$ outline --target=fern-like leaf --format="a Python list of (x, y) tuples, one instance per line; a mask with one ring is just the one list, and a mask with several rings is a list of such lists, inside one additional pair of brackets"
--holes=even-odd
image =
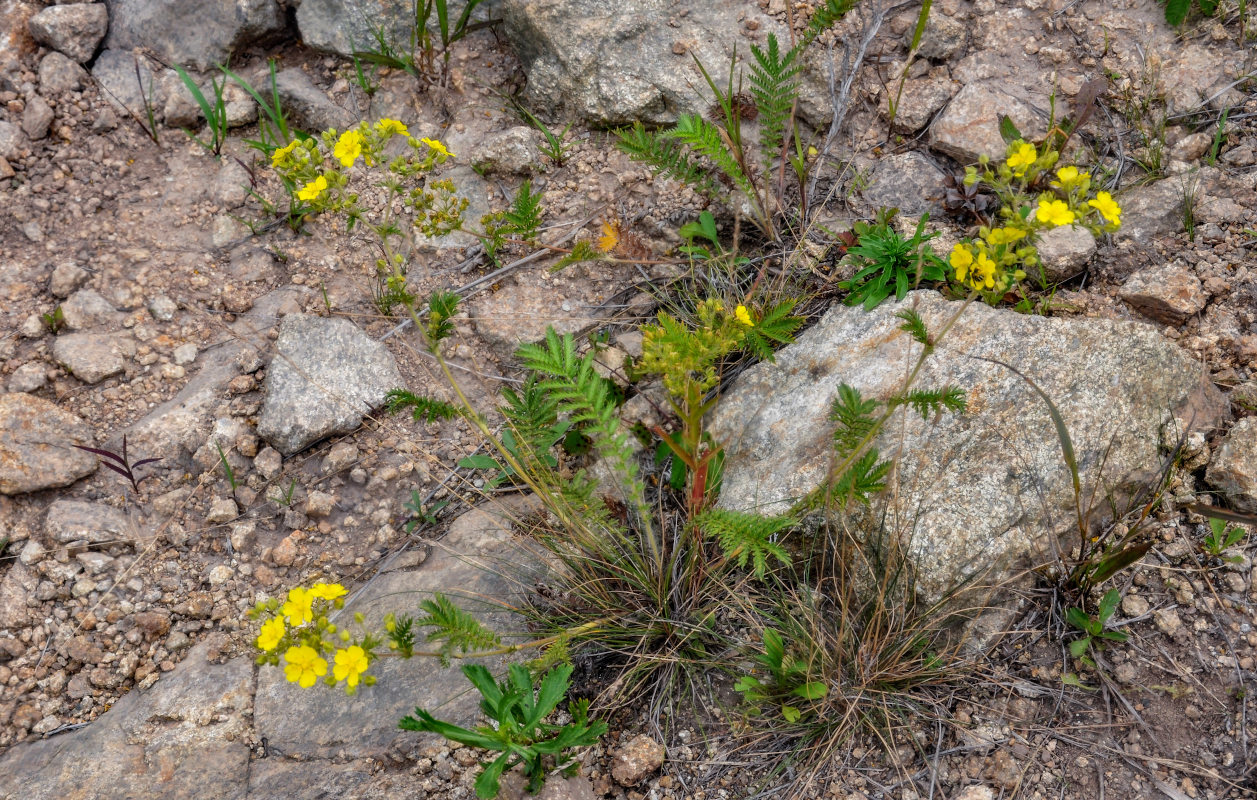
[(932, 346), (927, 328), (923, 320), (915, 310), (907, 309), (899, 312), (894, 316), (905, 321), (899, 329), (910, 334), (915, 341), (927, 347)]
[(787, 344), (793, 341), (793, 335), (803, 322), (803, 318), (791, 315), (797, 301), (791, 299), (777, 304), (766, 310), (753, 328), (747, 329), (743, 345), (762, 361), (774, 361), (773, 346)]
[(880, 404), (875, 400), (865, 400), (857, 389), (844, 383), (839, 386), (838, 394), (831, 407), (830, 419), (838, 424), (833, 435), (838, 458), (845, 458), (855, 451), (878, 423), (874, 413)]
[(435, 628), (426, 637), (427, 642), (441, 642), (440, 658), (443, 665), (448, 666), (450, 657), (457, 651), (462, 654), (500, 647), (501, 641), (499, 635), (485, 627), (471, 615), (457, 606), (441, 593), (436, 593), (431, 600), (423, 600), (419, 605), (426, 615), (414, 621), (416, 625)]
[(706, 157), (716, 164), (727, 177), (735, 183), (742, 192), (751, 198), (757, 197), (756, 190), (727, 145), (720, 128), (713, 123), (697, 115), (683, 114), (678, 120), (674, 128), (660, 135), (682, 141), (696, 152)]
[(715, 538), (726, 558), (737, 562), (740, 567), (745, 568), (750, 564), (754, 575), (762, 580), (767, 573), (769, 556), (788, 566), (791, 562), (789, 554), (774, 540), (779, 533), (797, 524), (797, 520), (789, 516), (766, 517), (745, 512), (716, 509), (703, 512), (694, 518), (694, 522), (704, 534)]
[(534, 195), (531, 191), (531, 180), (525, 180), (519, 188), (512, 203), (512, 207), (505, 213), (504, 219), (510, 233), (529, 243), (535, 241), (537, 231), (541, 224), (540, 205), (543, 194), (540, 190)]
[(769, 170), (776, 159), (781, 157), (786, 127), (799, 89), (798, 75), (802, 66), (794, 60), (798, 51), (792, 49), (782, 54), (775, 34), (769, 34), (766, 50), (752, 44), (751, 50), (754, 61), (751, 67), (750, 80), (750, 91), (756, 105), (761, 126), (760, 133), (760, 144), (765, 170)]
[(665, 134), (648, 130), (639, 121), (633, 127), (616, 130), (617, 148), (629, 155), (631, 160), (646, 163), (663, 175), (689, 185), (705, 195), (712, 196), (715, 192), (715, 186), (710, 176), (702, 166), (691, 160), (679, 144), (666, 138)]
[(794, 49), (798, 51), (805, 50), (816, 39), (827, 31), (844, 17), (855, 6), (855, 0), (827, 0), (815, 10), (803, 34), (800, 38)]
[(443, 290), (439, 290), (430, 297), (428, 302), (429, 314), (426, 329), (429, 347), (434, 353), (440, 342), (454, 333), (454, 326), (451, 320), (457, 313), (460, 296), (454, 292)]
[(427, 397), (416, 395), (404, 389), (393, 389), (386, 394), (385, 403), (385, 408), (388, 413), (393, 414), (408, 408), (412, 410), (414, 420), (430, 423), (440, 420), (448, 420), (460, 415), (460, 409), (446, 402)]
[(605, 258), (605, 254), (598, 250), (590, 241), (580, 241), (574, 244), (571, 252), (563, 256), (549, 271), (557, 272), (571, 265), (579, 263), (602, 260)]
[(853, 500), (867, 505), (869, 496), (885, 489), (885, 478), (893, 463), (889, 461), (879, 461), (879, 453), (877, 449), (871, 448), (858, 459), (835, 481), (831, 490), (831, 497), (844, 506)]
[(908, 405), (922, 415), (923, 419), (927, 419), (931, 413), (946, 411), (963, 412), (966, 408), (966, 393), (958, 387), (949, 385), (937, 390), (914, 390), (901, 397), (893, 398), (889, 403), (892, 408), (902, 405)]

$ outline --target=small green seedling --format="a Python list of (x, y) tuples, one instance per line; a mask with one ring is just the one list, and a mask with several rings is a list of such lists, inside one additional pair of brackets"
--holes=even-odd
[(175, 71), (196, 102), (206, 120), (206, 125), (209, 136), (208, 142), (193, 135), (191, 131), (185, 130), (188, 136), (216, 158), (221, 156), (222, 147), (226, 139), (228, 129), (226, 105), (224, 94), (226, 83), (226, 77), (212, 76), (211, 83), (213, 102), (208, 99), (197, 84), (180, 65), (175, 65)]
[(53, 334), (57, 334), (64, 325), (64, 315), (61, 306), (59, 305), (50, 312), (42, 314), (40, 318), (47, 329)]
[(808, 701), (821, 699), (827, 695), (828, 687), (823, 681), (808, 681), (808, 664), (788, 654), (781, 635), (773, 629), (765, 629), (763, 636), (764, 652), (755, 655), (754, 660), (767, 669), (769, 680), (762, 681), (751, 675), (743, 675), (735, 685), (735, 689), (743, 694), (744, 699), (754, 712), (758, 712), (761, 705), (769, 700), (780, 700), (782, 716), (790, 723), (798, 721), (805, 712), (787, 701), (793, 697)]
[(138, 495), (138, 484), (143, 478), (137, 479), (134, 473), (135, 468), (146, 464), (160, 462), (162, 458), (149, 458), (131, 462), (127, 453), (127, 438), (124, 433), (121, 455), (109, 450), (79, 445), (74, 445), (75, 448), (98, 455), (109, 461), (101, 461), (102, 465), (128, 479), (131, 483), (134, 490)]
[(288, 508), (292, 506), (294, 493), (296, 485), (296, 479), (292, 478), (287, 488), (282, 492), (272, 497), (267, 498), (278, 505)]
[(850, 279), (839, 283), (839, 287), (851, 292), (844, 302), (848, 305), (862, 305), (866, 311), (871, 310), (893, 293), (897, 300), (902, 300), (910, 288), (915, 288), (923, 281), (935, 282), (946, 279), (946, 266), (927, 243), (938, 234), (923, 232), (929, 214), (922, 215), (911, 237), (905, 239), (892, 227), (892, 220), (899, 210), (891, 208), (879, 211), (873, 223), (856, 222), (853, 228), (859, 243), (846, 252), (858, 271)]
[(417, 490), (412, 490), (410, 501), (405, 504), (405, 509), (411, 512), (405, 528), (407, 534), (412, 534), (419, 526), (436, 524), (438, 520), (438, 513), (451, 502), (447, 499), (437, 502), (425, 509), (422, 498)]
[(550, 769), (562, 769), (568, 776), (576, 774), (580, 762), (565, 758), (567, 749), (594, 745), (607, 729), (606, 722), (589, 722), (587, 698), (568, 704), (572, 720), (564, 726), (544, 723), (567, 692), (572, 667), (569, 663), (555, 668), (543, 677), (538, 690), (534, 690), (534, 679), (523, 665), (510, 664), (507, 682), (496, 683), (488, 669), (481, 665), (465, 665), (462, 672), (482, 695), (480, 710), (492, 723), (472, 730), (439, 720), (423, 709), (416, 709), (415, 715), (403, 718), (398, 726), (405, 730), (436, 733), (461, 744), (502, 753), (494, 761), (482, 764), (482, 771), (474, 783), (477, 797), (487, 800), (498, 796), (500, 775), (516, 765), (522, 763), (529, 793), (541, 790)]
[(1210, 517), (1209, 522), (1210, 530), (1202, 542), (1202, 549), (1208, 554), (1219, 558), (1228, 563), (1242, 563), (1244, 559), (1240, 556), (1223, 556), (1224, 552), (1241, 541), (1245, 534), (1244, 530), (1238, 526), (1228, 526), (1225, 520)]
[(237, 482), (233, 470), (228, 461), (224, 452), (219, 444), (214, 443), (220, 457), (220, 461), (223, 467), (226, 477), (231, 488), (234, 494), (237, 488)]
[(1068, 608), (1066, 620), (1084, 634), (1068, 644), (1071, 655), (1093, 668), (1097, 665), (1089, 654), (1094, 647), (1098, 652), (1104, 641), (1126, 642), (1130, 638), (1125, 632), (1105, 630), (1105, 625), (1114, 613), (1120, 600), (1120, 591), (1114, 587), (1104, 594), (1095, 616), (1086, 614), (1082, 609), (1075, 607)]

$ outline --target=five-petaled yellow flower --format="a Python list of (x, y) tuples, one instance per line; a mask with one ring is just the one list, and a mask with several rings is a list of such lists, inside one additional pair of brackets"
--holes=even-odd
[(1021, 239), (1026, 235), (1026, 231), (1022, 229), (1012, 227), (992, 228), (985, 239), (992, 245), (1010, 244)]
[(442, 142), (424, 137), (420, 139), (420, 142), (426, 145), (433, 152), (445, 157), (455, 157), (454, 154), (450, 153)]
[(335, 655), (335, 665), (333, 671), (333, 676), (337, 681), (346, 680), (348, 687), (357, 687), (360, 675), (368, 669), (369, 661), (362, 647), (355, 645), (343, 650), (338, 650)]
[(350, 130), (341, 135), (334, 148), (333, 154), (345, 168), (351, 167), (362, 152), (362, 134), (356, 130)]
[(262, 624), (260, 634), (257, 639), (257, 646), (261, 649), (268, 652), (274, 650), (282, 639), (285, 631), (285, 628), (282, 617), (275, 617)]
[(382, 117), (375, 125), (376, 131), (382, 135), (388, 136), (397, 135), (409, 136), (407, 126), (399, 121)]
[(276, 149), (272, 154), (272, 167), (277, 168), (287, 164), (293, 151), (298, 144), (298, 140), (295, 139), (287, 145)]
[(282, 615), (287, 618), (290, 624), (296, 626), (309, 622), (313, 619), (312, 604), (315, 598), (309, 591), (302, 587), (295, 587), (289, 591), (287, 600), (281, 608)]
[(319, 677), (327, 673), (327, 661), (319, 656), (317, 651), (309, 645), (300, 645), (288, 649), (284, 657), (287, 664), (285, 668), (285, 675), (288, 681), (298, 683), (300, 687), (307, 688), (312, 687)]
[(1063, 200), (1051, 199), (1046, 196), (1040, 199), (1036, 212), (1036, 219), (1041, 222), (1055, 226), (1061, 226), (1071, 224), (1075, 219), (1075, 214)]
[(1057, 170), (1058, 185), (1067, 191), (1073, 188), (1090, 177), (1088, 172), (1081, 172), (1074, 166), (1067, 166)]
[(1088, 201), (1088, 205), (1097, 209), (1107, 222), (1120, 226), (1120, 220), (1121, 208), (1113, 199), (1110, 193), (1105, 191), (1099, 191), (1094, 199)]
[(996, 264), (984, 253), (979, 253), (971, 278), (975, 287), (980, 283), (985, 285), (988, 290), (995, 287)]
[(949, 262), (952, 267), (957, 270), (958, 279), (963, 281), (963, 271), (967, 269), (973, 262), (973, 254), (964, 244), (956, 244), (953, 249), (949, 257)]
[(312, 201), (317, 199), (328, 189), (328, 183), (325, 176), (321, 175), (314, 180), (304, 185), (297, 193), (298, 200), (306, 201)]
[(332, 602), (339, 598), (348, 594), (346, 589), (342, 585), (338, 584), (317, 583), (312, 586), (308, 593), (311, 598), (323, 599)]
[(1026, 142), (1019, 140), (1013, 143), (1012, 151), (1007, 160), (1007, 165), (1016, 177), (1022, 177), (1028, 169), (1038, 158), (1037, 152), (1034, 146)]
[(739, 304), (735, 310), (735, 318), (742, 324), (748, 327), (754, 327), (754, 322), (747, 308), (743, 305)]

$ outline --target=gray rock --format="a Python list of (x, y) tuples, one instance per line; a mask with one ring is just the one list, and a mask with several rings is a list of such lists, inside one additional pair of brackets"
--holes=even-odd
[(894, 121), (894, 130), (910, 135), (925, 127), (939, 110), (949, 101), (959, 88), (959, 84), (945, 75), (935, 75), (911, 80), (905, 81), (902, 93), (897, 92), (897, 82), (891, 83), (881, 101), (880, 112), (884, 118), (889, 119), (889, 103), (897, 93), (899, 98)]
[(47, 96), (55, 96), (65, 92), (81, 90), (87, 80), (87, 71), (81, 66), (60, 52), (52, 51), (41, 60), (39, 68), (40, 92)]
[(28, 23), (31, 35), (37, 41), (63, 54), (80, 63), (86, 63), (91, 59), (109, 27), (109, 15), (106, 6), (100, 3), (79, 3), (71, 5), (57, 5), (46, 8), (33, 16)]
[(275, 37), (283, 31), (285, 23), (283, 12), (276, 0), (111, 0), (112, 18), (105, 44), (110, 49), (146, 48), (156, 53), (164, 62), (204, 71), (229, 62), (243, 47)]
[(402, 380), (393, 357), (383, 345), (372, 340), (346, 319), (290, 314), (282, 322), (274, 356), (266, 377), (265, 394), (256, 432), (282, 454), (291, 455), (328, 436), (353, 431), (361, 422), (363, 414), (381, 406), (388, 390), (402, 386)]
[(125, 368), (125, 360), (135, 354), (135, 342), (131, 337), (114, 334), (75, 333), (58, 336), (54, 341), (53, 348), (54, 358), (77, 378), (89, 384), (94, 384), (123, 372)]
[[(1149, 479), (1159, 461), (1159, 432), (1163, 414), (1199, 396), (1221, 406), (1216, 390), (1202, 380), (1202, 368), (1150, 326), (1128, 322), (1031, 317), (975, 304), (966, 310), (926, 362), (915, 389), (957, 385), (968, 392), (969, 412), (928, 421), (902, 410), (877, 443), (885, 457), (899, 454), (898, 481), (916, 525), (902, 533), (918, 570), (922, 595), (934, 599), (979, 568), (992, 567), (991, 581), (1007, 577), (997, 572), (1049, 552), (1048, 537), (1066, 532), (1073, 515), (1072, 493), (1050, 415), (1027, 384), (1004, 368), (974, 357), (996, 358), (1015, 365), (1053, 398), (1068, 426), (1086, 485), (1103, 478), (1107, 486), (1130, 486)], [(721, 506), (777, 513), (819, 485), (831, 464), (827, 416), (839, 383), (851, 384), (869, 398), (884, 398), (895, 392), (919, 346), (898, 329), (897, 311), (914, 306), (934, 332), (961, 307), (931, 292), (911, 292), (902, 304), (885, 303), (873, 312), (836, 306), (795, 344), (778, 352), (776, 364), (759, 364), (740, 376), (711, 417), (710, 432), (727, 449)], [(1221, 410), (1203, 407), (1175, 412), (1202, 427)]]
[(262, 477), (267, 480), (273, 479), (280, 471), (282, 467), (282, 457), (279, 452), (270, 447), (264, 447), (257, 455), (254, 459), (253, 466)]
[(235, 501), (231, 498), (215, 498), (211, 502), (206, 518), (207, 522), (214, 524), (220, 524), (232, 521), (239, 515), (239, 511)]
[(250, 187), (250, 180), (247, 170), (240, 164), (233, 159), (224, 159), (218, 170), (211, 187), (211, 194), (214, 199), (228, 208), (234, 208), (244, 203), (248, 196), (248, 191)]
[(1119, 200), (1122, 209), (1121, 226), (1113, 237), (1118, 240), (1129, 240), (1147, 244), (1153, 237), (1173, 234), (1183, 229), (1183, 208), (1184, 184), (1183, 179), (1164, 179), (1150, 184), (1134, 188), (1122, 195)]
[(550, 114), (583, 120), (594, 125), (625, 125), (639, 120), (647, 124), (673, 123), (680, 113), (705, 113), (711, 100), (692, 56), (697, 57), (713, 75), (724, 74), (736, 46), (739, 54), (748, 55), (748, 42), (741, 33), (748, 22), (758, 24), (758, 37), (774, 30), (784, 42), (783, 27), (752, 2), (745, 1), (691, 4), (682, 16), (668, 0), (640, 0), (611, 4), (598, 0), (504, 0), (499, 6), (506, 34), (520, 60), (528, 79), (525, 93), (529, 107), (544, 109)]
[(612, 755), (611, 775), (621, 786), (634, 787), (662, 766), (665, 754), (664, 746), (647, 735), (641, 734), (616, 748)]
[(930, 139), (932, 147), (951, 156), (963, 164), (975, 163), (982, 154), (996, 161), (1004, 157), (1007, 147), (999, 131), (999, 120), (1002, 115), (1008, 115), (1025, 137), (1037, 139), (1046, 133), (1043, 122), (1028, 103), (998, 84), (977, 83), (967, 85), (957, 93), (931, 128)]
[[(1095, 238), (1087, 229), (1077, 225), (1070, 225), (1053, 228), (1039, 235), (1036, 245), (1045, 277), (1050, 282), (1060, 282), (1076, 275), (1084, 270), (1097, 249)], [(1031, 281), (1035, 277), (1031, 269)]]
[(526, 175), (539, 169), (540, 154), (537, 141), (538, 133), (528, 126), (515, 126), (484, 139), (482, 146), (476, 151), (476, 166), (486, 172), (501, 174), (515, 174)]
[[(387, 40), (399, 46), (408, 41), (413, 24), (414, 12), (411, 0), (304, 0), (297, 8), (296, 20), (302, 41), (312, 48), (351, 57), (355, 51), (377, 49), (376, 31), (382, 31)], [(462, 11), (462, 3), (456, 1), (449, 4), (450, 20), (455, 20)]]
[(503, 800), (597, 800), (601, 795), (595, 793), (589, 779), (581, 775), (566, 778), (560, 773), (550, 773), (542, 789), (535, 794), (526, 791), (527, 782), (520, 772), (513, 770), (501, 776), (499, 798)]
[(73, 292), (89, 279), (90, 274), (72, 261), (61, 261), (53, 271), (50, 279), (49, 288), (50, 293), (59, 298), (69, 297)]
[(149, 311), (153, 318), (159, 321), (171, 321), (178, 310), (178, 306), (176, 302), (164, 294), (153, 297), (149, 300), (148, 307)]
[(354, 125), (358, 118), (354, 114), (333, 102), (323, 91), (316, 87), (308, 75), (298, 68), (288, 68), (278, 72), (276, 76), (276, 86), (281, 102), (293, 125), (300, 130), (315, 133), (331, 128), (343, 131)]
[(0, 157), (12, 162), (21, 159), (27, 150), (28, 144), (22, 131), (18, 125), (0, 120)]
[(1227, 503), (1243, 511), (1257, 512), (1257, 417), (1245, 417), (1235, 424), (1224, 439), (1206, 473), (1206, 481), (1224, 496)]
[(899, 208), (904, 215), (917, 216), (928, 212), (933, 214), (941, 211), (940, 199), (944, 190), (943, 181), (946, 174), (928, 157), (917, 150), (885, 157), (876, 163), (868, 187), (862, 193), (865, 200), (875, 208), (888, 207)]
[(54, 118), (54, 112), (47, 102), (40, 95), (35, 95), (28, 102), (23, 112), (21, 126), (23, 131), (33, 142), (43, 138), (47, 135)]
[(172, 357), (175, 364), (180, 365), (190, 364), (195, 361), (198, 354), (198, 349), (195, 343), (188, 342), (177, 347), (172, 351)]
[(1178, 325), (1204, 308), (1208, 298), (1199, 279), (1184, 264), (1176, 262), (1138, 271), (1128, 278), (1120, 291), (1120, 297), (1146, 316), (1164, 323)]
[(332, 494), (316, 490), (309, 493), (304, 512), (310, 519), (321, 519), (329, 516), (335, 508), (336, 497)]
[(323, 460), (320, 471), (324, 475), (336, 474), (355, 464), (359, 458), (359, 450), (352, 441), (344, 440), (332, 446)]
[(29, 362), (19, 367), (11, 374), (8, 384), (8, 391), (13, 393), (22, 392), (33, 392), (45, 385), (47, 378), (45, 365), (39, 362)]
[(96, 58), (90, 73), (103, 89), (102, 93), (109, 103), (123, 113), (129, 112), (142, 120), (147, 120), (146, 106), (150, 104), (156, 109), (162, 108), (164, 100), (159, 94), (160, 83), (155, 73), (156, 66), (143, 56), (124, 50), (106, 49)]
[[(349, 698), (343, 692), (300, 690), (285, 680), (282, 670), (267, 667), (260, 671), (255, 713), (258, 736), (266, 736), (273, 746), (292, 757), (380, 757), (386, 752), (413, 753), (434, 739), (398, 730), (397, 721), (420, 706), (453, 723), (466, 725), (476, 719), (478, 699), (457, 667), (442, 668), (430, 659), (381, 659), (370, 667), (379, 682)], [(364, 613), (368, 627), (378, 627), (386, 612), (411, 612), (406, 598), (426, 598), (438, 590), (496, 631), (518, 629), (519, 621), (493, 601), (515, 601), (520, 587), (531, 586), (541, 575), (533, 557), (511, 539), (509, 521), (523, 513), (520, 504), (503, 502), (471, 510), (454, 522), (437, 550), (420, 568), (409, 572), (386, 572), (370, 583), (346, 605), (340, 616), (348, 620), (356, 612)], [(497, 657), (483, 661), (491, 671), (504, 670), (505, 660)]]
[(1188, 162), (1198, 159), (1208, 151), (1212, 145), (1213, 135), (1205, 131), (1201, 131), (1184, 137), (1170, 149), (1170, 158), (1181, 161)]
[(97, 469), (97, 457), (71, 446), (75, 444), (93, 445), (92, 429), (81, 419), (46, 400), (22, 393), (0, 395), (0, 493), (10, 495), (69, 485)]
[(222, 800), (244, 800), (250, 768), (249, 742), (253, 663), (247, 656), (216, 665), (208, 660), (208, 643), (194, 647), (181, 665), (147, 690), (138, 689), (125, 694), (109, 710), (88, 727), (45, 740), (13, 746), (0, 760), (0, 796), (19, 796), (27, 800), (72, 800), (76, 798), (114, 800), (141, 797), (165, 800), (212, 797)]
[(130, 542), (139, 534), (132, 526), (126, 513), (113, 507), (97, 503), (63, 499), (55, 501), (49, 508), (45, 517), (44, 532), (51, 540), (64, 544), (85, 541), (89, 544), (110, 544), (118, 542)]
[[(927, 25), (919, 44), (918, 57), (936, 61), (949, 61), (961, 57), (968, 38), (968, 31), (964, 23), (945, 14), (930, 14)], [(914, 30), (911, 26), (904, 34), (905, 45), (910, 46)]]
[[(0, 628), (8, 628), (12, 629), (27, 626), (32, 614), (28, 608), (28, 602), (36, 602), (33, 596), (39, 583), (38, 574), (25, 564), (15, 564), (8, 569), (6, 575), (0, 581)], [(0, 771), (0, 789), (4, 786), (5, 773)], [(0, 770), (4, 763), (0, 760)]]
[(109, 322), (117, 316), (117, 312), (113, 305), (101, 295), (93, 289), (80, 289), (60, 304), (65, 327), (72, 331), (79, 331)]

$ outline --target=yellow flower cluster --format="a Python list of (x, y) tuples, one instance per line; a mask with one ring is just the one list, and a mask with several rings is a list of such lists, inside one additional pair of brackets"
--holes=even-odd
[[(317, 583), (308, 588), (293, 587), (282, 604), (274, 600), (259, 605), (255, 611), (257, 616), (279, 611), (262, 622), (256, 644), (261, 652), (258, 663), (270, 663), (278, 665), (281, 649), (286, 679), (304, 688), (312, 687), (321, 678), (333, 685), (344, 683), (347, 692), (353, 694), (361, 683), (371, 684), (375, 679), (364, 675), (370, 665), (372, 657), (368, 648), (356, 643), (342, 648), (337, 645), (350, 642), (349, 633), (328, 622), (325, 612), (333, 608), (342, 608), (347, 591), (342, 585), (334, 583)], [(331, 676), (327, 677), (329, 663), (325, 655), (331, 655), (334, 663)]]
[(1000, 197), (1002, 226), (980, 228), (977, 239), (966, 239), (954, 247), (948, 259), (956, 281), (966, 287), (982, 292), (990, 302), (995, 302), (1014, 284), (1025, 277), (1026, 269), (1038, 265), (1037, 251), (1034, 242), (1039, 232), (1062, 226), (1081, 225), (1097, 236), (1117, 230), (1120, 225), (1121, 208), (1105, 190), (1091, 195), (1091, 174), (1069, 164), (1056, 170), (1049, 189), (1032, 198), (1030, 186), (1057, 164), (1060, 155), (1049, 147), (1041, 150), (1023, 139), (1009, 143), (1004, 162), (992, 168), (984, 157), (981, 161), (982, 173), (972, 166), (966, 170), (966, 185), (982, 182)]

